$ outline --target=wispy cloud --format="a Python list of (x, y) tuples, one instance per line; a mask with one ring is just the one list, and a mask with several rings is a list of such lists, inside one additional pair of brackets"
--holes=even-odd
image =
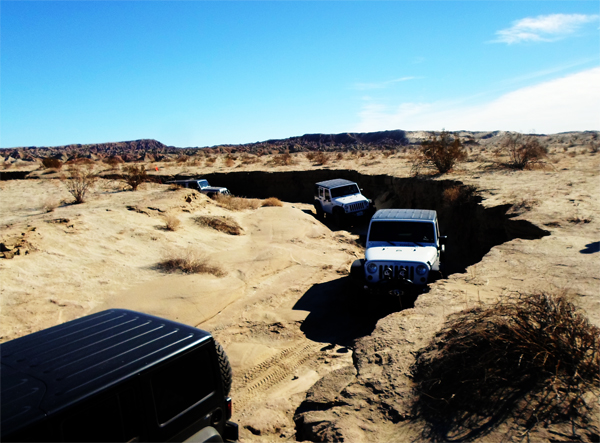
[(362, 90), (383, 89), (387, 87), (396, 83), (412, 80), (418, 77), (404, 77), (396, 79), (381, 82), (367, 83), (357, 83), (353, 85), (353, 89)]
[(443, 128), (450, 130), (507, 130), (523, 132), (553, 133), (583, 130), (600, 130), (600, 90), (597, 86), (600, 82), (600, 66), (581, 72), (513, 91), (487, 103), (471, 106), (443, 102), (423, 103), (403, 103), (393, 108), (385, 107), (373, 102), (367, 103), (360, 112), (360, 122), (355, 132), (366, 132), (395, 129), (414, 130), (439, 130)]
[(585, 24), (599, 20), (600, 15), (568, 14), (553, 14), (526, 18), (515, 21), (510, 28), (500, 30), (496, 32), (497, 39), (492, 41), (496, 43), (504, 43), (511, 44), (525, 42), (546, 42), (555, 41), (575, 32)]

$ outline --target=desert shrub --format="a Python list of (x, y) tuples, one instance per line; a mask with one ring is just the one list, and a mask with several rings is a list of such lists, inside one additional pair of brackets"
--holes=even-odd
[(455, 205), (459, 205), (471, 203), (477, 198), (477, 190), (475, 187), (468, 185), (458, 185), (447, 188), (443, 191), (443, 199), (446, 204)]
[(130, 166), (126, 166), (122, 169), (123, 175), (123, 179), (126, 184), (130, 186), (132, 191), (135, 191), (140, 185), (148, 180), (148, 177), (144, 165), (132, 165)]
[(271, 162), (271, 164), (275, 165), (276, 166), (286, 166), (294, 164), (295, 162), (293, 158), (289, 152), (285, 152), (281, 154), (279, 154), (274, 156)]
[(502, 141), (500, 147), (496, 150), (496, 154), (506, 153), (509, 157), (509, 163), (506, 165), (512, 168), (522, 170), (532, 166), (533, 164), (541, 161), (541, 159), (546, 157), (548, 152), (546, 147), (543, 147), (536, 138), (530, 137), (524, 137), (520, 134), (507, 135)]
[(278, 198), (274, 197), (270, 197), (262, 201), (261, 207), (278, 207), (283, 206), (283, 203)]
[(219, 267), (209, 264), (204, 254), (197, 250), (190, 247), (184, 249), (173, 251), (169, 251), (165, 253), (162, 259), (158, 264), (158, 268), (166, 272), (201, 273), (206, 273), (221, 277), (227, 274)]
[[(484, 435), (508, 419), (517, 426), (530, 430), (535, 426), (553, 423), (570, 422), (574, 434), (577, 428), (592, 431), (594, 426), (590, 422), (597, 414), (598, 401), (600, 329), (594, 326), (563, 296), (554, 297), (546, 294), (515, 296), (486, 309), (478, 308), (464, 311), (452, 317), (429, 345), (418, 353), (412, 371), (417, 396), (414, 413), (425, 419), (429, 425), (423, 437), (429, 440), (469, 441)], [(596, 400), (589, 400), (590, 392)]]
[(80, 166), (76, 165), (71, 165), (68, 169), (67, 176), (62, 177), (63, 182), (66, 186), (67, 190), (75, 199), (75, 204), (84, 203), (86, 195), (93, 187), (97, 181), (97, 177), (91, 165)]
[(179, 227), (181, 223), (179, 219), (176, 215), (171, 213), (168, 213), (164, 215), (165, 229), (169, 231), (176, 231)]
[(199, 216), (194, 218), (194, 221), (200, 225), (203, 226), (209, 227), (215, 230), (231, 235), (241, 235), (242, 229), (232, 218), (224, 216)]
[(306, 153), (305, 156), (307, 159), (308, 160), (312, 162), (315, 158), (316, 153), (314, 151), (310, 151)]
[(225, 166), (230, 167), (231, 167), (235, 164), (235, 160), (231, 157), (229, 156), (225, 158), (224, 162)]
[(241, 159), (241, 163), (245, 165), (249, 164), (253, 164), (258, 162), (259, 161), (257, 157), (257, 156), (252, 155), (248, 154), (242, 154)]
[(43, 166), (48, 169), (54, 169), (59, 170), (62, 168), (63, 164), (61, 160), (55, 158), (47, 157), (49, 158), (44, 158), (42, 161)]
[(336, 153), (336, 160), (343, 160), (344, 158), (344, 153), (340, 151)]
[(452, 135), (445, 131), (442, 131), (439, 137), (433, 136), (428, 140), (422, 142), (416, 157), (416, 166), (432, 166), (436, 168), (440, 174), (446, 173), (453, 169), (457, 162), (463, 161), (467, 158), (467, 154), (459, 137), (454, 138)]
[(258, 199), (250, 199), (232, 196), (232, 195), (215, 194), (213, 198), (219, 206), (228, 209), (233, 210), (256, 209), (261, 206), (261, 201)]
[(186, 163), (189, 159), (190, 158), (186, 155), (180, 155), (176, 158), (176, 162), (179, 163)]
[(319, 166), (320, 165), (324, 165), (328, 163), (330, 159), (329, 155), (325, 152), (319, 151), (315, 153), (313, 161), (315, 165)]
[(214, 165), (216, 161), (216, 157), (207, 157), (205, 163), (206, 166), (212, 166)]

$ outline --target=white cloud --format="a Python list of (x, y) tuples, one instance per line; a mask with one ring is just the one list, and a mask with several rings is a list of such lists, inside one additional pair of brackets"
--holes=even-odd
[(371, 83), (356, 83), (353, 87), (353, 89), (362, 90), (383, 89), (393, 84), (406, 81), (412, 80), (417, 77), (403, 77), (401, 78), (395, 79), (387, 81)]
[(532, 41), (535, 42), (545, 41), (545, 42), (557, 40), (575, 32), (584, 24), (598, 20), (599, 15), (569, 14), (553, 14), (549, 15), (525, 18), (514, 22), (510, 28), (504, 29), (496, 32), (497, 38), (494, 42), (508, 43), (509, 44)]
[(504, 95), (490, 102), (474, 106), (466, 106), (440, 102), (428, 103), (403, 103), (392, 109), (373, 103), (366, 104), (360, 113), (361, 120), (355, 131), (366, 132), (395, 129), (414, 130), (466, 130), (479, 131), (506, 130), (522, 132), (534, 131), (548, 134), (571, 131), (600, 130), (600, 66), (588, 70), (529, 87), (519, 89)]

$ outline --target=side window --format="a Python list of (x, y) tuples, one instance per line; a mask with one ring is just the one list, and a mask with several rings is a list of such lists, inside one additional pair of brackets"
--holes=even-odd
[(134, 389), (128, 389), (119, 393), (92, 403), (88, 406), (78, 406), (76, 414), (70, 414), (62, 423), (63, 442), (126, 442), (139, 440), (141, 433), (141, 421), (139, 415), (139, 407), (136, 401)]
[(169, 362), (150, 376), (158, 422), (161, 426), (166, 424), (216, 390), (217, 382), (214, 372), (211, 356), (206, 346)]
[(319, 196), (320, 198), (324, 198), (324, 190), (323, 188), (319, 188)]

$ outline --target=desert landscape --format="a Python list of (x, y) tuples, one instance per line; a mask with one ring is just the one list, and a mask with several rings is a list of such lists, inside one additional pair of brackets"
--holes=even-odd
[[(446, 324), (458, 314), (471, 315), (530, 294), (544, 294), (551, 299), (563, 296), (595, 327), (600, 327), (600, 158), (597, 131), (533, 136), (548, 154), (522, 169), (511, 167), (509, 155), (498, 151), (510, 133), (458, 132), (468, 155), (444, 175), (425, 165), (415, 167), (420, 144), (432, 134), (392, 131), (376, 136), (312, 136), (247, 145), (178, 150), (156, 142), (106, 147), (73, 145), (59, 148), (18, 148), (0, 151), (0, 243), (0, 343), (107, 308), (126, 308), (164, 317), (210, 331), (225, 348), (234, 370), (232, 395), (241, 442), (316, 441), (384, 442), (436, 440), (477, 441), (599, 441), (599, 383), (578, 391), (570, 410), (533, 424), (536, 392), (488, 420), (454, 421), (442, 432), (415, 406), (418, 396), (414, 365), (430, 356)], [(365, 222), (344, 228), (316, 218), (312, 202), (314, 182), (341, 177), (356, 181), (378, 209), (404, 207), (437, 210), (442, 234), (448, 235), (447, 273), (402, 306), (366, 297), (357, 304), (348, 296), (354, 284), (348, 275), (351, 263), (364, 255)], [(213, 185), (227, 187), (235, 197), (213, 199), (197, 191), (166, 184), (170, 179), (204, 177)], [(69, 168), (92, 171), (97, 177), (79, 205), (69, 190)], [(126, 180), (126, 167), (142, 165), (148, 176), (134, 192)], [(197, 265), (192, 272), (182, 272), (176, 261)], [(598, 348), (587, 352), (598, 363)], [(568, 394), (555, 387), (554, 399)], [(51, 157), (59, 163), (42, 162)]]

